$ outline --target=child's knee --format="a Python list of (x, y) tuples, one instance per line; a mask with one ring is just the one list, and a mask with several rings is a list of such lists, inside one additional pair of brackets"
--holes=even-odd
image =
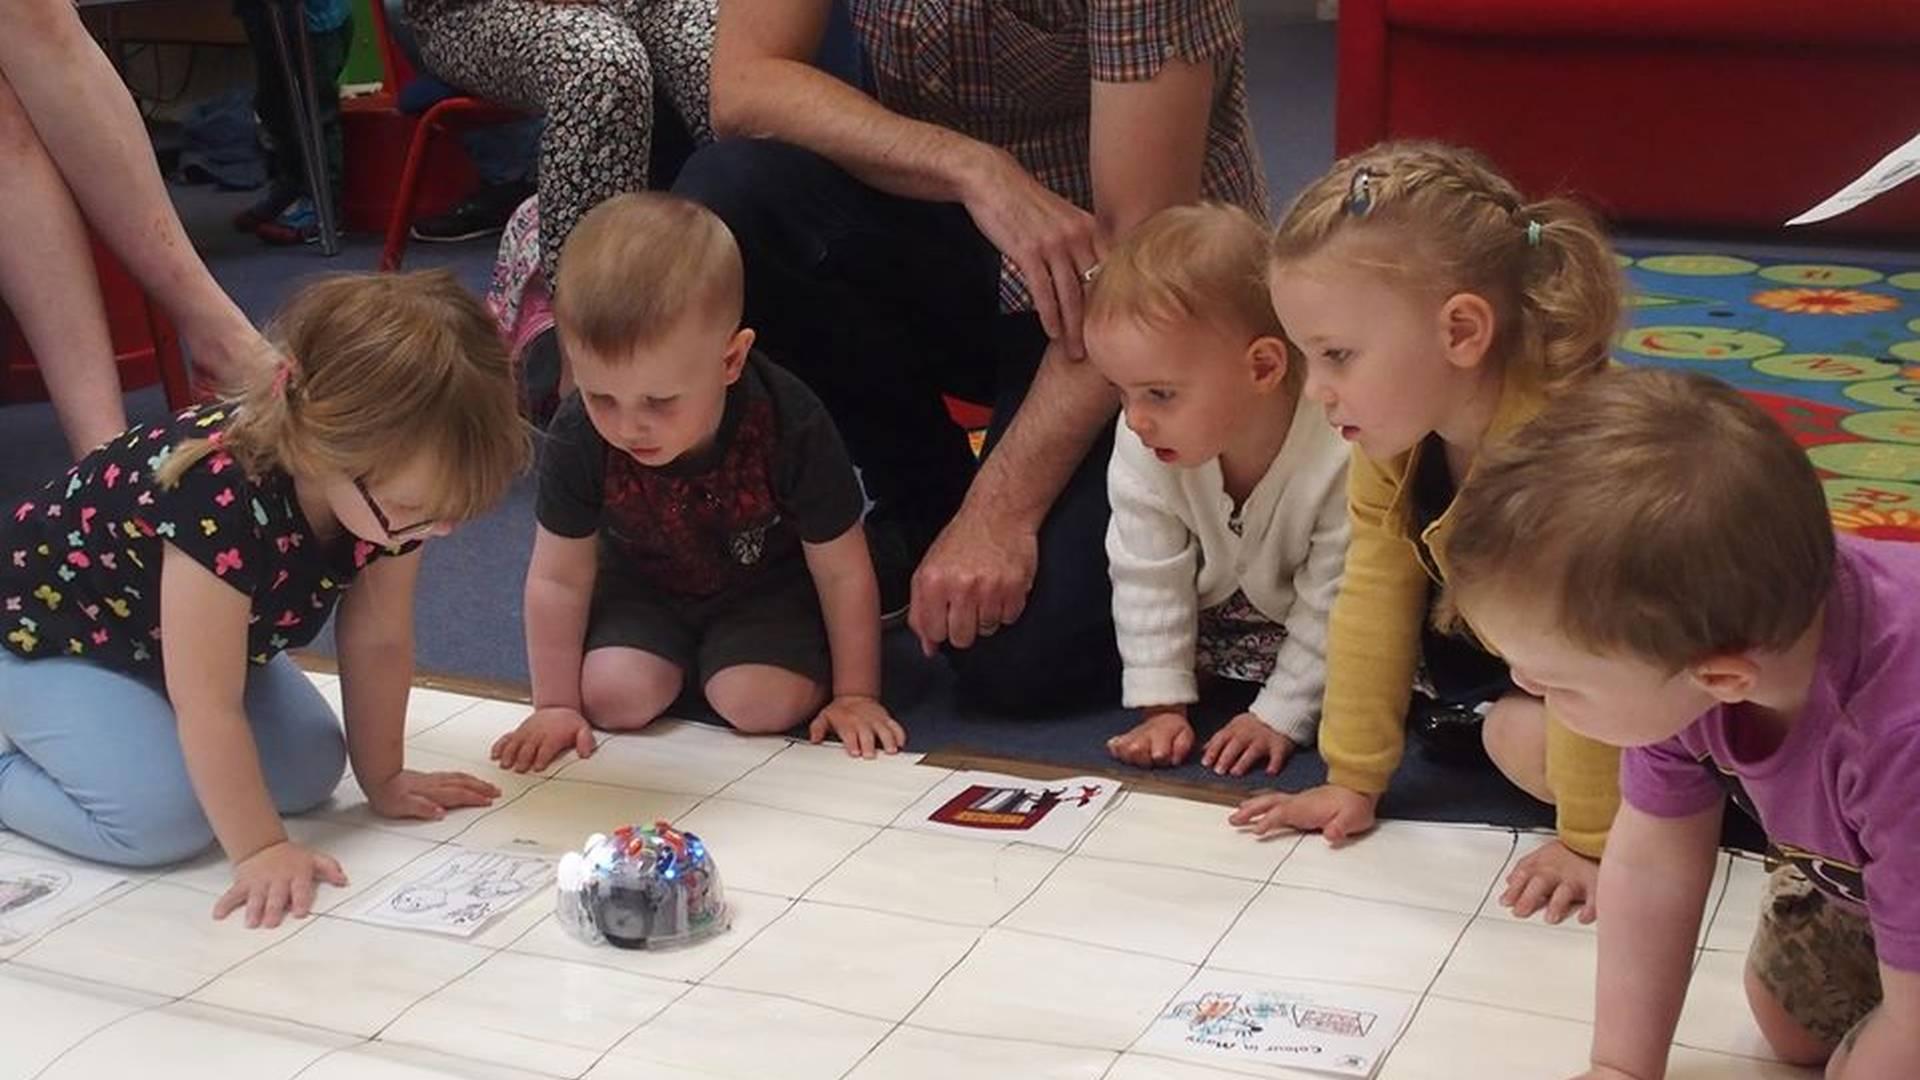
[(99, 821), (100, 835), (106, 849), (100, 856), (103, 861), (127, 867), (153, 867), (171, 864), (193, 857), (211, 846), (215, 840), (212, 828), (193, 793), (189, 788), (170, 798), (152, 800), (145, 805), (128, 807), (120, 821)]
[(1791, 1015), (1765, 980), (1749, 965), (1744, 974), (1745, 991), (1756, 1025), (1776, 1056), (1787, 1064), (1804, 1067), (1817, 1067), (1826, 1062), (1833, 1052), (1833, 1044), (1818, 1037)]
[(307, 724), (283, 749), (288, 756), (269, 773), (276, 805), (282, 814), (298, 814), (314, 809), (329, 799), (344, 775), (347, 761), (346, 746), (341, 730), (328, 709), (325, 719)]
[(713, 675), (705, 684), (705, 694), (710, 705), (734, 728), (747, 734), (772, 734), (783, 733), (812, 718), (824, 704), (826, 694), (820, 684), (800, 674), (764, 665), (742, 665), (723, 670)]
[(614, 650), (597, 650), (588, 654), (583, 668), (581, 688), (583, 712), (593, 726), (610, 731), (629, 731), (641, 729), (658, 717), (679, 695), (684, 680), (680, 668), (663, 658), (632, 649)]
[(1547, 774), (1546, 719), (1544, 704), (1538, 699), (1516, 692), (1501, 697), (1486, 714), (1482, 727), (1483, 743), (1490, 758), (1508, 779), (1542, 801), (1554, 802)]

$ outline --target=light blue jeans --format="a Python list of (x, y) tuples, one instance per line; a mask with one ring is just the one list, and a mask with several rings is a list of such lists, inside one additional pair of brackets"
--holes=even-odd
[[(159, 685), (78, 659), (52, 658), (27, 661), (0, 647), (0, 731), (14, 744), (10, 752), (0, 752), (0, 826), (81, 857), (126, 866), (151, 866), (182, 860), (207, 848), (215, 839), (189, 779), (171, 703)], [(340, 724), (324, 698), (287, 656), (278, 656), (263, 667), (249, 667), (243, 701), (268, 787), (281, 813), (299, 813), (325, 801), (344, 774), (345, 744)]]

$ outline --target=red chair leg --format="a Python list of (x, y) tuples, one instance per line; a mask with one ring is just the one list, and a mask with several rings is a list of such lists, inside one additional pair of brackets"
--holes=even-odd
[(379, 268), (383, 273), (398, 270), (404, 254), (419, 186), (421, 167), (439, 122), (437, 105), (422, 115), (414, 130), (387, 227)]
[(167, 317), (150, 304), (148, 319), (152, 337), (155, 367), (161, 383), (168, 408), (176, 413), (196, 403), (195, 388), (175, 329)]

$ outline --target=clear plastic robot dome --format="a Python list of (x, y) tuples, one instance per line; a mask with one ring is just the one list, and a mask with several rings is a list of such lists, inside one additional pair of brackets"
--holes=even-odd
[(563, 926), (575, 937), (590, 944), (609, 943), (626, 949), (657, 949), (694, 943), (728, 928), (730, 915), (718, 871), (707, 849), (697, 836), (676, 830), (663, 820), (650, 827), (623, 826), (610, 835), (596, 834), (588, 838), (581, 851), (563, 855), (557, 873), (557, 914)]

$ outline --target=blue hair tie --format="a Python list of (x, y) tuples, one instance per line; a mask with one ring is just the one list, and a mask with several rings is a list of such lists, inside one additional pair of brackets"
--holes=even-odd
[(1541, 221), (1529, 219), (1526, 228), (1526, 241), (1529, 247), (1538, 248), (1541, 244), (1543, 229)]

